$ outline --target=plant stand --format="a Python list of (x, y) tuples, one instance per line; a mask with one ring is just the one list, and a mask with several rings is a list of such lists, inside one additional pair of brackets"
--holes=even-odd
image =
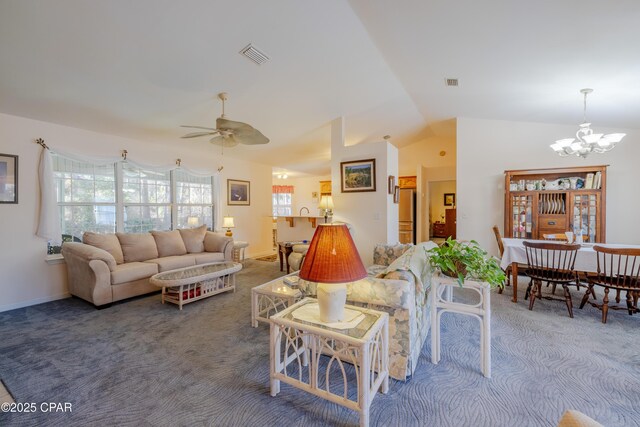
[(440, 325), (442, 313), (448, 312), (468, 315), (476, 318), (480, 323), (480, 361), (482, 374), (487, 378), (491, 378), (491, 341), (490, 318), (490, 287), (489, 283), (465, 280), (462, 289), (472, 289), (479, 294), (479, 302), (475, 304), (469, 304), (453, 301), (453, 289), (461, 287), (456, 279), (441, 276), (433, 276), (431, 292), (428, 294), (431, 299), (431, 358), (433, 364), (437, 364), (441, 358), (441, 340)]

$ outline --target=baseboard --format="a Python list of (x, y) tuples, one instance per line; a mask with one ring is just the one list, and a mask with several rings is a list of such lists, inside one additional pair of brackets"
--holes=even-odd
[(251, 253), (249, 257), (248, 255), (247, 258), (258, 258), (276, 254), (278, 253), (277, 250), (273, 249), (275, 250), (264, 251), (257, 253)]
[(35, 305), (57, 300), (72, 297), (68, 292), (63, 294), (35, 299), (32, 300), (22, 301), (16, 303), (3, 305), (0, 306), (0, 312), (8, 311), (21, 308)]

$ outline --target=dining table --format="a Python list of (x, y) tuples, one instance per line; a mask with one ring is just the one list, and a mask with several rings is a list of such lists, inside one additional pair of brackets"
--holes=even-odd
[[(513, 287), (513, 296), (512, 301), (517, 303), (518, 269), (523, 265), (527, 265), (527, 257), (523, 241), (546, 243), (551, 243), (547, 240), (540, 240), (509, 238), (502, 238), (504, 250), (500, 265), (504, 271), (511, 265), (511, 283)], [(593, 247), (598, 246), (622, 248), (640, 248), (640, 245), (601, 243), (592, 243), (586, 242), (580, 244), (580, 248), (576, 255), (574, 270), (579, 272), (590, 273), (597, 272), (598, 267), (597, 254)]]

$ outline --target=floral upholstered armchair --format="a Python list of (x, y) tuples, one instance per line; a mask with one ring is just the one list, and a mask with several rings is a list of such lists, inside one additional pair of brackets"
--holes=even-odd
[[(430, 287), (431, 271), (423, 248), (436, 246), (431, 242), (415, 245), (405, 245), (401, 244), (391, 245), (378, 244), (374, 249), (374, 264), (368, 268), (369, 277), (347, 285), (347, 303), (389, 313), (389, 372), (391, 377), (400, 380), (406, 380), (415, 370), (420, 353), (428, 335), (430, 324), (428, 291)], [(316, 296), (316, 283), (301, 280), (301, 289), (308, 296)], [(416, 277), (416, 271), (420, 277)]]

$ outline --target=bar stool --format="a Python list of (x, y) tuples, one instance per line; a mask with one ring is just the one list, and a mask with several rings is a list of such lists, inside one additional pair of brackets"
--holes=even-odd
[(433, 277), (431, 290), (429, 294), (431, 301), (431, 358), (433, 364), (437, 364), (441, 358), (441, 341), (440, 324), (442, 314), (446, 312), (457, 313), (475, 317), (480, 323), (480, 362), (482, 374), (487, 378), (491, 378), (491, 340), (490, 317), (490, 285), (485, 282), (478, 282), (470, 280), (465, 280), (462, 289), (472, 289), (477, 292), (480, 298), (479, 302), (475, 304), (469, 304), (453, 301), (453, 290), (460, 287), (458, 280), (441, 275)]

